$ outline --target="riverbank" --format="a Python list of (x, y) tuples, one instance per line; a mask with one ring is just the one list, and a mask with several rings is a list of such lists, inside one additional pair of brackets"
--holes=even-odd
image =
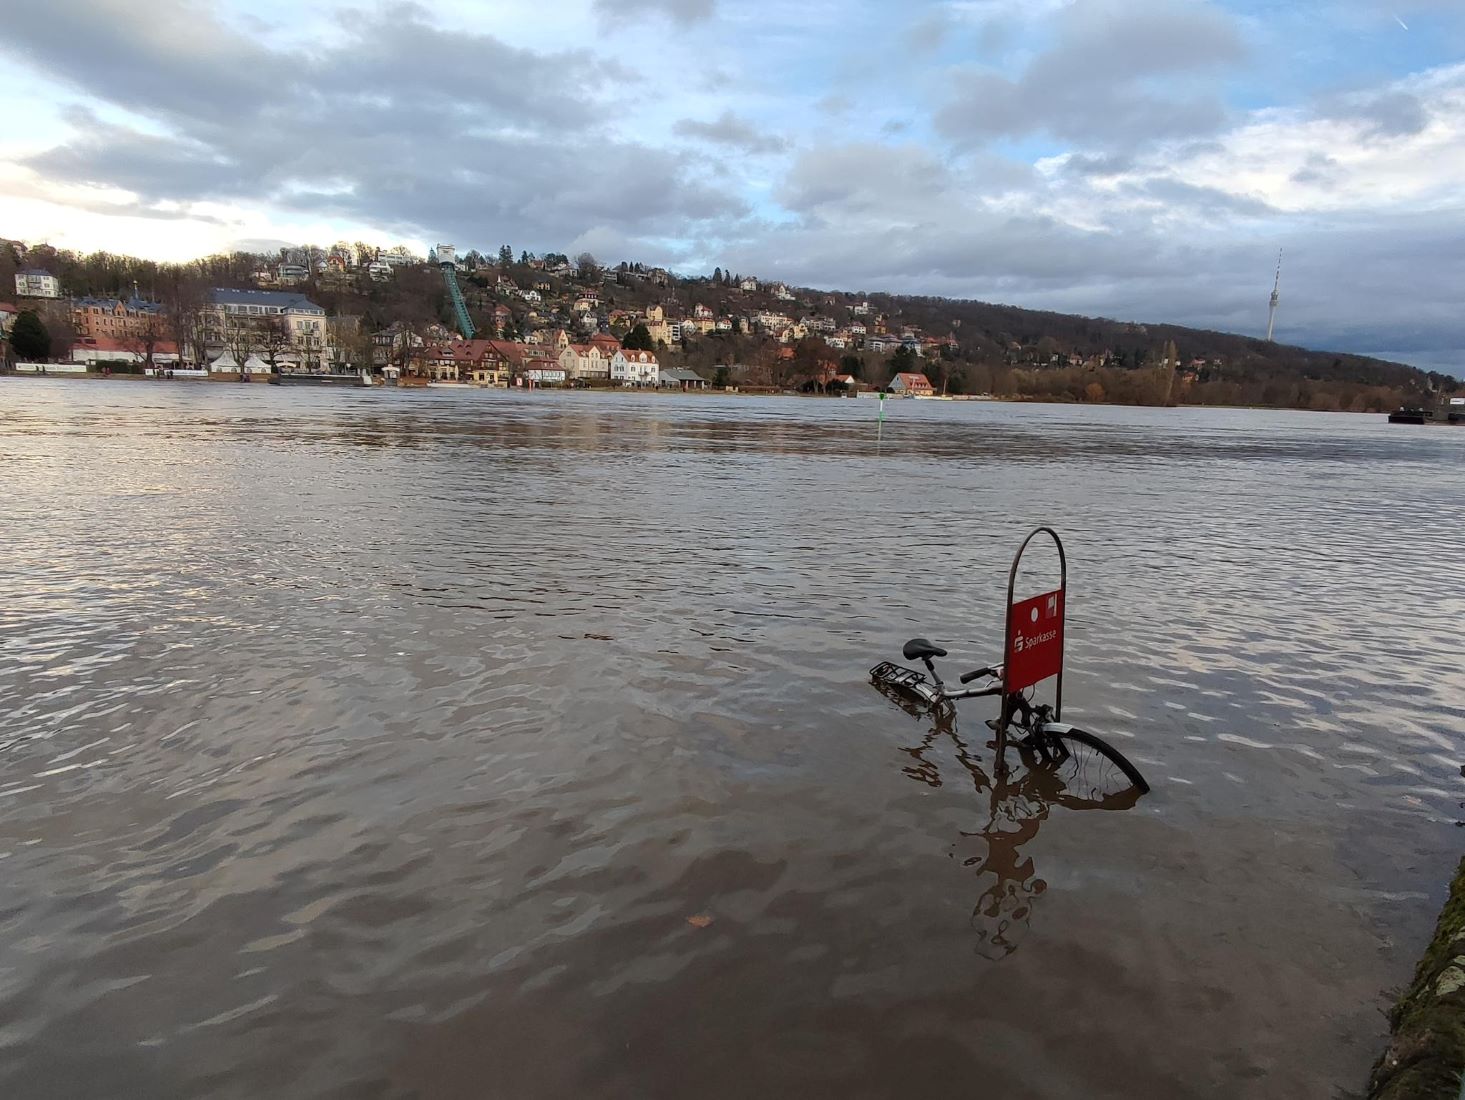
[(1465, 859), (1461, 859), (1433, 937), (1417, 967), (1413, 981), (1390, 1013), (1392, 1039), (1372, 1070), (1368, 1100), (1455, 1100), (1462, 1095), (1462, 1077), (1465, 1073)]
[[(493, 386), (472, 383), (438, 382), (407, 386), (387, 384), (378, 379), (370, 388), (385, 390), (430, 388), (437, 391), (496, 389), (521, 392), (628, 393), (662, 396), (704, 395), (752, 398), (793, 397), (841, 400), (851, 398), (874, 399), (879, 397), (879, 392), (866, 390), (855, 394), (838, 394), (779, 389), (771, 387), (744, 387), (721, 389), (710, 386), (686, 389), (674, 387), (626, 387), (611, 385), (595, 385), (580, 387), (556, 385), (527, 387)], [(1220, 405), (1175, 403), (1167, 406), (1149, 406), (1107, 401), (1080, 401), (1054, 395), (1007, 394), (984, 394), (930, 396), (889, 394), (887, 398), (893, 400), (937, 401), (1077, 406), (1081, 407), (1098, 406), (1118, 408), (1203, 408), (1287, 412), (1332, 412), (1347, 411), (1244, 404)], [(201, 372), (180, 373), (170, 378), (160, 378), (139, 373), (117, 372), (106, 374), (92, 370), (77, 370), (70, 364), (46, 364), (47, 370), (0, 369), (0, 378), (59, 379), (83, 381), (218, 382), (227, 379), (209, 377)], [(1386, 415), (1385, 409), (1354, 414), (1369, 416)], [(295, 377), (291, 382), (302, 383), (307, 378)], [(1442, 417), (1430, 423), (1445, 424), (1446, 420)]]

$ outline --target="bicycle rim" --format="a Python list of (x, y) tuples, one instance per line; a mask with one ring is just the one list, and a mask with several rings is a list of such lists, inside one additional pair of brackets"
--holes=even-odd
[(1077, 728), (1049, 726), (1043, 732), (1051, 748), (1043, 764), (1062, 785), (1064, 796), (1057, 800), (1062, 804), (1099, 808), (1126, 808), (1150, 790), (1149, 785), (1137, 768), (1115, 748), (1097, 736)]

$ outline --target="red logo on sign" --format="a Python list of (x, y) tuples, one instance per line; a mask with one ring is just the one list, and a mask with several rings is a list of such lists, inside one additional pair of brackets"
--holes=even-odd
[(1060, 589), (1010, 605), (1004, 671), (1005, 691), (1010, 692), (1022, 691), (1062, 671), (1064, 592)]

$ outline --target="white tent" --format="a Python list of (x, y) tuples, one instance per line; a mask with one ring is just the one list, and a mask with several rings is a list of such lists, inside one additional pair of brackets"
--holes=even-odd
[(210, 372), (222, 373), (237, 372), (241, 369), (238, 363), (229, 352), (225, 351), (209, 365)]
[(268, 374), (272, 373), (270, 366), (256, 355), (251, 355), (244, 364), (243, 369), (246, 374)]

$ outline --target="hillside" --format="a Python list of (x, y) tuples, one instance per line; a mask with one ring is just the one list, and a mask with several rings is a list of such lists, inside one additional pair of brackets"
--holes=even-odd
[[(607, 268), (588, 257), (518, 255), (505, 247), (493, 259), (472, 251), (458, 262), (460, 283), (478, 332), (514, 339), (546, 338), (559, 328), (582, 340), (597, 330), (623, 335), (638, 323), (649, 323), (665, 365), (690, 367), (720, 381), (785, 388), (820, 388), (836, 369), (879, 387), (898, 370), (921, 370), (939, 390), (1041, 399), (1149, 404), (1213, 404), (1379, 411), (1428, 399), (1459, 384), (1446, 376), (1368, 357), (1300, 348), (1219, 332), (1060, 314), (967, 300), (825, 291), (769, 285), (732, 273), (690, 277), (626, 262)], [(362, 244), (331, 249), (283, 250), (278, 256), (237, 253), (175, 266), (102, 253), (80, 255), (43, 246), (0, 248), (0, 286), (10, 286), (19, 267), (42, 267), (59, 277), (69, 296), (142, 294), (162, 302), (183, 301), (197, 286), (270, 286), (280, 265), (297, 262), (306, 276), (291, 287), (320, 304), (349, 331), (364, 333), (360, 354), (370, 355), (369, 334), (390, 327), (453, 323), (440, 270), (420, 258), (394, 266), (389, 278), (370, 278), (366, 264), (380, 253)], [(64, 310), (51, 309), (48, 320), (58, 340), (64, 340)], [(357, 355), (344, 336), (339, 340), (343, 361)]]

